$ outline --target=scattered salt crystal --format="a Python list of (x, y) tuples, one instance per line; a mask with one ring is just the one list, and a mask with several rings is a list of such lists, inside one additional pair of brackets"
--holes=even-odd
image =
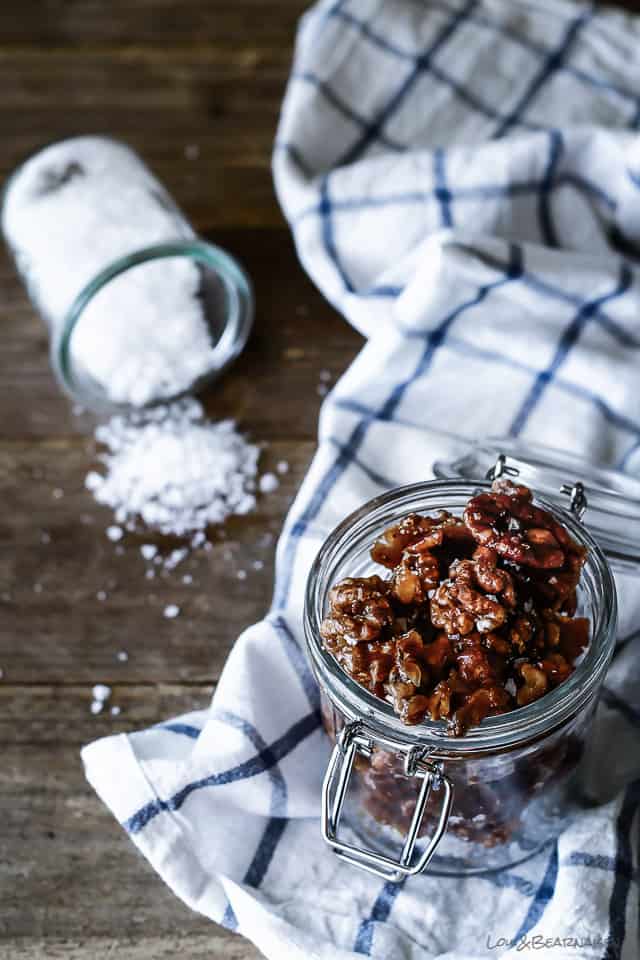
[(189, 552), (187, 548), (177, 548), (172, 550), (168, 557), (164, 560), (164, 570), (173, 570), (186, 558)]
[(110, 712), (112, 716), (118, 716), (121, 712), (121, 707), (117, 705), (113, 705), (110, 709)]
[(509, 678), (505, 684), (505, 688), (510, 695), (515, 697), (517, 693), (517, 690), (515, 682), (513, 678)]
[(96, 598), (100, 601), (105, 601), (107, 597), (107, 593), (103, 590), (99, 590), (96, 594)]
[(174, 604), (170, 604), (165, 607), (163, 612), (163, 616), (168, 619), (173, 619), (179, 616), (181, 610), (179, 606)]
[(199, 145), (195, 144), (189, 144), (185, 146), (184, 153), (186, 159), (193, 160), (198, 158), (200, 154), (200, 149)]
[(239, 569), (241, 570), (238, 570), (236, 575), (239, 580), (246, 580), (247, 576), (247, 572), (243, 569)]
[[(27, 161), (13, 177), (3, 201), (2, 226), (17, 261), (27, 265), (30, 290), (55, 331), (61, 329), (74, 297), (104, 268), (135, 250), (169, 241), (193, 238), (192, 230), (165, 190), (132, 150), (110, 138), (87, 136), (68, 139), (45, 148)], [(125, 272), (104, 286), (87, 304), (70, 342), (72, 366), (104, 389), (111, 401), (138, 406), (185, 391), (212, 367), (215, 355), (201, 299), (201, 277), (198, 265), (184, 255), (147, 262)]]
[(256, 559), (258, 560), (253, 561), (252, 566), (254, 570), (259, 571), (263, 569), (264, 567), (264, 563), (262, 560)]
[(321, 382), (326, 382), (324, 383), (331, 381), (332, 375), (330, 371), (326, 369), (322, 369), (319, 374), (319, 378)]
[(329, 391), (327, 384), (321, 383), (317, 387), (316, 391), (318, 395), (322, 397), (326, 396)]
[(143, 544), (140, 548), (140, 552), (142, 556), (145, 560), (153, 560), (157, 553), (158, 549), (156, 545), (150, 544)]
[(270, 493), (276, 490), (280, 484), (278, 478), (274, 473), (268, 472), (259, 477), (259, 488), (261, 493)]
[(33, 588), (34, 592), (38, 594), (42, 592), (43, 591), (43, 587), (41, 583), (35, 583)]
[(287, 460), (282, 460), (277, 463), (276, 469), (279, 474), (284, 475), (288, 473), (289, 469), (289, 464)]
[(64, 495), (64, 490), (61, 488), (56, 488), (52, 491), (52, 495), (54, 499), (61, 499)]
[(186, 585), (188, 585), (192, 584), (193, 580), (193, 576), (190, 574), (184, 574), (182, 578), (182, 583)]
[(103, 702), (97, 700), (93, 700), (90, 705), (90, 710), (92, 714), (96, 715), (102, 712), (103, 708)]
[(206, 539), (204, 532), (198, 530), (194, 535), (191, 540), (191, 545), (193, 548), (197, 548), (205, 543)]
[(108, 700), (111, 695), (111, 689), (108, 685), (102, 684), (95, 684), (92, 689), (92, 695), (95, 701), (104, 702)]
[(145, 574), (145, 578), (149, 580), (151, 580), (155, 578), (155, 571), (151, 568), (146, 570)]
[(163, 558), (159, 555), (158, 555), (154, 557), (153, 562), (154, 565), (158, 566), (162, 565), (163, 561)]
[(113, 542), (119, 541), (123, 537), (124, 533), (121, 527), (115, 525), (111, 525), (106, 530), (106, 534), (109, 540)]
[(51, 541), (51, 535), (46, 531), (42, 531), (40, 537), (40, 542), (45, 545), (50, 543)]
[(126, 417), (118, 415), (96, 430), (96, 439), (109, 449), (101, 458), (107, 471), (93, 493), (98, 502), (122, 511), (129, 517), (139, 516), (149, 529), (178, 536), (192, 535), (192, 546), (205, 542), (204, 530), (209, 524), (222, 523), (230, 514), (248, 514), (255, 506), (254, 488), (259, 448), (248, 443), (236, 430), (233, 421), (207, 422), (202, 407), (194, 398), (183, 398), (170, 404)]
[(212, 542), (206, 541), (203, 548), (206, 553), (207, 553), (211, 552), (213, 548)]
[(116, 655), (116, 659), (120, 662), (127, 662), (129, 658), (127, 651), (121, 650)]
[(120, 556), (124, 555), (124, 547), (120, 545), (117, 545), (115, 549), (115, 555)]
[(86, 411), (82, 405), (78, 404), (73, 404), (72, 408), (72, 412), (74, 416), (79, 416), (83, 415)]

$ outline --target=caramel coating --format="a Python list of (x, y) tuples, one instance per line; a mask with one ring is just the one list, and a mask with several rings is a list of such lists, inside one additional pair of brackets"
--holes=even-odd
[(462, 520), (443, 510), (433, 517), (411, 514), (382, 533), (371, 549), (372, 560), (389, 570), (388, 579), (378, 576), (344, 579), (330, 591), (328, 613), (320, 628), (324, 645), (353, 679), (391, 704), (404, 723), (416, 724), (425, 719), (446, 720), (452, 733), (460, 735), (486, 717), (526, 706), (566, 680), (589, 640), (589, 621), (576, 617), (576, 590), (587, 554), (551, 514), (533, 504), (531, 491), (508, 480), (497, 480), (490, 491), (476, 495), (468, 502)]

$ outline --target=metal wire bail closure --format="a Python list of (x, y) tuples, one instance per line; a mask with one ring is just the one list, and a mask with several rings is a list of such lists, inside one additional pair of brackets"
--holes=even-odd
[[(352, 864), (392, 882), (399, 882), (405, 877), (419, 874), (426, 868), (445, 832), (452, 806), (453, 792), (451, 781), (445, 776), (437, 763), (428, 760), (426, 751), (382, 737), (376, 737), (358, 720), (345, 726), (338, 738), (332, 753), (323, 784), (321, 826), (323, 838), (338, 856)], [(404, 771), (407, 776), (422, 780), (414, 812), (398, 860), (347, 843), (338, 839), (338, 828), (354, 762), (357, 752), (370, 758), (376, 744), (404, 756)], [(433, 788), (442, 792), (442, 801), (436, 828), (424, 851), (416, 859), (414, 851), (425, 810)]]
[[(572, 484), (566, 483), (560, 487), (560, 493), (569, 496), (570, 500), (569, 509), (581, 522), (588, 507), (588, 502), (584, 485), (580, 480)], [(494, 481), (504, 476), (518, 477), (520, 473), (518, 468), (507, 464), (506, 454), (499, 452), (495, 464), (486, 472), (486, 480)]]

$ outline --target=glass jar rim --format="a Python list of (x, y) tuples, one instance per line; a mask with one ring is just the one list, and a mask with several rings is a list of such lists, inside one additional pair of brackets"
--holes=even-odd
[(222, 333), (213, 346), (211, 367), (198, 381), (176, 394), (160, 397), (144, 406), (151, 407), (159, 403), (166, 404), (187, 393), (192, 393), (217, 376), (239, 355), (246, 343), (253, 323), (254, 299), (251, 281), (237, 260), (218, 246), (196, 238), (178, 240), (147, 246), (131, 252), (117, 259), (103, 269), (78, 293), (65, 316), (59, 332), (51, 341), (51, 362), (58, 381), (67, 393), (94, 411), (125, 411), (131, 409), (129, 404), (119, 404), (109, 400), (107, 395), (90, 390), (80, 384), (74, 373), (71, 352), (72, 336), (88, 303), (110, 282), (129, 270), (155, 260), (177, 257), (185, 257), (200, 263), (216, 272), (224, 284), (228, 299), (228, 308)]
[[(369, 501), (345, 518), (328, 536), (319, 550), (309, 574), (305, 599), (304, 626), (307, 649), (316, 675), (337, 707), (351, 720), (362, 720), (375, 732), (390, 735), (410, 746), (426, 746), (439, 756), (455, 756), (493, 752), (540, 738), (565, 723), (592, 699), (607, 668), (613, 652), (617, 619), (617, 602), (615, 585), (610, 567), (599, 545), (573, 514), (534, 494), (534, 500), (564, 524), (575, 539), (589, 550), (585, 567), (591, 569), (601, 588), (601, 600), (592, 623), (591, 641), (583, 659), (569, 678), (537, 701), (504, 714), (487, 718), (460, 737), (449, 735), (444, 721), (425, 720), (414, 726), (406, 726), (394, 712), (392, 706), (368, 691), (349, 676), (320, 642), (320, 627), (331, 576), (323, 577), (323, 572), (334, 566), (359, 530), (369, 526), (391, 506), (407, 506), (406, 513), (411, 512), (410, 502), (426, 494), (462, 494), (470, 496), (480, 489), (489, 489), (491, 484), (464, 480), (432, 480), (395, 488)], [(434, 503), (428, 510), (441, 509)]]

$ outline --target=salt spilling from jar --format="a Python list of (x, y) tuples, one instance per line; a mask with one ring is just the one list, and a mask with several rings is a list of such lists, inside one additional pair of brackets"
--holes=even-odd
[(28, 160), (13, 175), (6, 190), (2, 213), (3, 232), (32, 298), (50, 327), (53, 365), (61, 381), (83, 404), (95, 408), (122, 405), (135, 407), (175, 397), (219, 372), (243, 347), (251, 321), (251, 295), (247, 279), (235, 261), (218, 248), (202, 243), (169, 195), (136, 154), (125, 145), (104, 137), (80, 137), (51, 145)]

